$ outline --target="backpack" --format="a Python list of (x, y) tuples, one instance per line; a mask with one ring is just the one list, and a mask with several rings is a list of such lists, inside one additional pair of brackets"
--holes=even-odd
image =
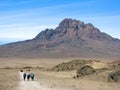
[(31, 77), (34, 77), (34, 73), (31, 73)]

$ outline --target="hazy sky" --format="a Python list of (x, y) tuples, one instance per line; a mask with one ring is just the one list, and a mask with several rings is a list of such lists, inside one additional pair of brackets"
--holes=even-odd
[(97, 27), (103, 32), (107, 33), (112, 36), (120, 39), (120, 0), (0, 0), (0, 42), (9, 42), (13, 41), (29, 39), (33, 38), (41, 31), (47, 28), (53, 28), (57, 27), (60, 22), (65, 18), (71, 18), (83, 21), (86, 23), (91, 23), (96, 27)]

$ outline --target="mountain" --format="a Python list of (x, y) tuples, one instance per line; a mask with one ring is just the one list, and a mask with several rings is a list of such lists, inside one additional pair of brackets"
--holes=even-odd
[(47, 29), (41, 32), (34, 38), (33, 39), (19, 42), (13, 43), (8, 44), (0, 46), (0, 57), (17, 57), (36, 58), (69, 58), (73, 57), (78, 58), (88, 58), (107, 59), (119, 59), (120, 57), (120, 40), (112, 37), (109, 35), (100, 31), (100, 30), (90, 23), (86, 24), (85, 23), (78, 20), (75, 20), (67, 18), (68, 19), (64, 19), (59, 25), (59, 26), (54, 29)]

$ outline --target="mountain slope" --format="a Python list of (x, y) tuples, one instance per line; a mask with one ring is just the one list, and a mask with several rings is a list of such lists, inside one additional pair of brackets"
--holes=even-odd
[(20, 42), (13, 43), (1, 46), (0, 47), (0, 57), (26, 57), (31, 58), (31, 57), (35, 58), (40, 57), (54, 57), (58, 58), (65, 57), (72, 57), (91, 58), (106, 58), (119, 59), (120, 57), (120, 40), (114, 38), (107, 34), (102, 32), (97, 28), (92, 25), (93, 24), (87, 23), (89, 24), (83, 24), (85, 23), (78, 20), (68, 19), (64, 19), (55, 30), (51, 29), (47, 29), (39, 33), (36, 37), (31, 40), (24, 41)]

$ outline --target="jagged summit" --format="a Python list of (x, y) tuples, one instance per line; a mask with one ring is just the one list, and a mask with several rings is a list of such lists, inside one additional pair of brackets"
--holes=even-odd
[(117, 58), (117, 59), (120, 58), (120, 40), (118, 39), (116, 39), (107, 34), (100, 31), (100, 30), (90, 23), (86, 24), (83, 22), (78, 20), (72, 19), (66, 18), (68, 19), (64, 19), (55, 29), (47, 29), (41, 32), (34, 38), (30, 40), (19, 42), (14, 43), (1, 46), (0, 47), (0, 57), (28, 57), (26, 58), (32, 57), (36, 58), (40, 57), (44, 58), (49, 57), (57, 57), (55, 58), (65, 57), (69, 58), (70, 57), (95, 58)]
[(86, 29), (86, 27), (90, 29), (95, 29), (95, 27), (90, 23), (86, 24), (83, 22), (79, 20), (67, 18), (62, 21), (61, 22), (58, 27), (70, 28), (77, 29), (75, 30), (79, 29), (84, 30), (85, 27)]
[(112, 39), (112, 37), (101, 32), (100, 31), (98, 28), (94, 27), (91, 23), (85, 24), (84, 23), (84, 22), (78, 20), (72, 19), (64, 19), (55, 30), (51, 29), (46, 29), (46, 30), (39, 33), (35, 38), (36, 39), (45, 40), (49, 40), (47, 41), (60, 38), (63, 39), (71, 39), (71, 40), (76, 38), (77, 39), (81, 38), (82, 39), (88, 38), (91, 39), (96, 39), (103, 40)]
[(75, 28), (84, 27), (84, 23), (78, 20), (73, 19), (75, 20), (71, 19), (65, 19), (59, 24), (59, 28), (60, 27), (73, 28)]

